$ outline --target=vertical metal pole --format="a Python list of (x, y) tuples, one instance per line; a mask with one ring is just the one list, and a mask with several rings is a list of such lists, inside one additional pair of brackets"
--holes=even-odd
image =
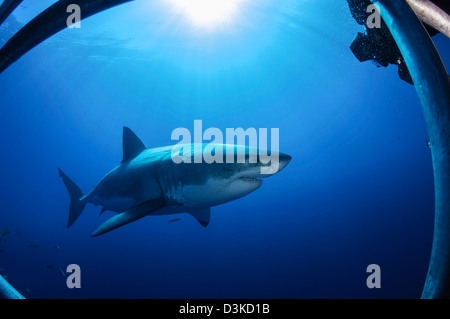
[(422, 294), (422, 298), (450, 298), (450, 83), (446, 69), (432, 41), (421, 23), (405, 0), (373, 0), (374, 4), (378, 5), (381, 14), (397, 44), (404, 58), (413, 80), (422, 106), (430, 141), (434, 176), (435, 198), (435, 220), (433, 240), (430, 262), (424, 288)]

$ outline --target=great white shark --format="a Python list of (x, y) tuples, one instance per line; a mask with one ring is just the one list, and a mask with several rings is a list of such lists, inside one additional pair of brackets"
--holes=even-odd
[[(192, 215), (201, 225), (206, 227), (209, 223), (211, 207), (225, 203), (245, 196), (259, 188), (262, 184), (262, 178), (267, 177), (274, 174), (261, 174), (261, 167), (267, 167), (271, 163), (263, 163), (258, 154), (255, 164), (249, 160), (250, 148), (246, 146), (219, 144), (214, 146), (223, 148), (223, 155), (233, 147), (234, 154), (245, 154), (245, 161), (229, 163), (225, 161), (221, 163), (175, 163), (172, 158), (173, 146), (148, 149), (130, 128), (123, 127), (123, 158), (121, 164), (116, 167), (103, 177), (90, 193), (84, 195), (80, 188), (58, 168), (59, 173), (69, 193), (70, 199), (69, 217), (67, 227), (72, 226), (84, 209), (87, 203), (102, 206), (101, 212), (110, 211), (118, 213), (103, 223), (91, 235), (98, 236), (148, 215), (152, 216), (185, 213)], [(278, 173), (291, 161), (291, 156), (280, 152), (278, 156)], [(191, 155), (196, 156), (201, 155), (207, 144), (191, 144)]]

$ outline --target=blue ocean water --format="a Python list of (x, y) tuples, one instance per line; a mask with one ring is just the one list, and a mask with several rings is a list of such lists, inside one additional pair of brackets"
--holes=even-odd
[[(166, 1), (132, 1), (82, 21), (80, 29), (66, 29), (33, 49), (0, 75), (1, 206), (0, 227), (11, 231), (0, 243), (0, 271), (26, 298), (419, 298), (425, 280), (431, 248), (434, 212), (434, 196), (431, 158), (423, 115), (414, 87), (398, 79), (396, 67), (378, 68), (369, 62), (359, 63), (348, 48), (355, 35), (363, 29), (352, 20), (346, 1), (276, 0), (243, 1), (234, 17), (216, 28), (197, 27)], [(90, 237), (94, 229), (113, 214), (108, 211), (99, 217), (100, 208), (89, 204), (72, 228), (66, 229), (70, 199), (57, 171), (58, 166), (86, 192), (122, 160), (122, 126), (130, 126), (148, 147), (171, 145), (171, 132), (180, 126), (193, 130), (194, 120), (202, 120), (204, 128), (280, 128), (280, 149), (294, 158), (282, 172), (264, 181), (262, 187), (246, 197), (213, 208), (210, 225), (204, 229), (188, 214), (177, 215), (181, 221), (169, 223), (174, 216), (150, 216), (99, 237)], [(55, 1), (40, 1), (38, 5), (25, 1), (0, 29), (2, 43), (37, 13)], [(71, 263), (81, 267), (81, 289), (68, 289), (64, 270)], [(367, 265), (376, 263), (381, 267), (381, 289), (367, 288)], [(444, 35), (433, 37), (445, 63), (450, 64), (450, 43)]]

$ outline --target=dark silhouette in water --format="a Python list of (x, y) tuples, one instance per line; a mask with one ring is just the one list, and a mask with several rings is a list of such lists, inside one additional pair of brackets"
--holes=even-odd
[[(371, 60), (376, 62), (377, 66), (381, 66), (386, 67), (390, 64), (397, 65), (399, 77), (403, 80), (413, 85), (414, 84), (404, 58), (383, 19), (380, 22), (380, 27), (370, 28), (367, 24), (367, 20), (372, 13), (367, 11), (368, 6), (373, 3), (368, 0), (347, 0), (352, 15), (357, 23), (365, 27), (365, 33), (359, 32), (349, 47), (357, 59), (361, 62)], [(433, 1), (446, 12), (450, 10), (448, 0), (442, 1)], [(440, 32), (428, 25), (425, 25), (428, 33), (433, 36)]]
[(0, 241), (6, 238), (6, 237), (10, 232), (10, 230), (5, 228), (0, 228)]

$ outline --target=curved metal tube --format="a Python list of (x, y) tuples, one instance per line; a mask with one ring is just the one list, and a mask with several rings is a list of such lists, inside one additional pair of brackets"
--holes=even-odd
[(408, 3), (422, 22), (423, 22), (450, 38), (450, 16), (444, 11), (437, 6), (429, 0), (407, 0)]
[(4, 0), (0, 7), (0, 26), (8, 17), (16, 8), (23, 0)]
[[(51, 6), (36, 17), (15, 34), (0, 50), (0, 73), (31, 49), (42, 42), (46, 39), (67, 27), (67, 7), (74, 0), (60, 0)], [(81, 18), (83, 19), (112, 7), (133, 0), (78, 0), (77, 3), (80, 7), (81, 11)], [(24, 297), (16, 290), (0, 275), (0, 299), (24, 299)], [(5, 0), (0, 7), (0, 24), (1, 24), (20, 3), (22, 1), (9, 0)]]
[[(68, 6), (75, 1), (72, 0), (59, 0), (41, 13), (27, 24), (12, 37), (0, 50), (0, 73), (3, 71), (27, 52), (51, 36), (57, 33), (67, 27), (67, 19), (69, 15), (66, 11)], [(79, 5), (81, 13), (81, 19), (83, 19), (112, 7), (132, 0), (79, 0), (75, 3)]]
[(433, 166), (435, 193), (435, 222), (432, 249), (428, 273), (422, 294), (422, 298), (450, 298), (450, 292), (450, 83), (446, 69), (435, 47), (424, 28), (406, 1), (392, 0), (376, 0), (373, 2), (379, 6), (380, 13), (394, 38), (404, 58), (415, 84), (416, 91), (420, 100), (424, 114), (430, 141)]
[[(398, 45), (409, 69), (422, 105), (429, 135), (432, 154), (435, 185), (435, 226), (430, 264), (422, 298), (450, 298), (450, 82), (444, 66), (432, 42), (420, 22), (405, 1), (393, 0), (373, 0), (380, 8), (380, 12)], [(0, 73), (29, 50), (43, 41), (66, 27), (66, 8), (72, 1), (60, 0), (35, 18), (10, 39), (0, 51)], [(79, 0), (78, 4), (82, 9), (84, 18), (121, 3), (127, 2), (132, 0)], [(0, 298), (24, 298), (4, 278), (0, 276)]]
[(15, 289), (0, 275), (0, 299), (25, 299), (23, 295), (22, 295)]

